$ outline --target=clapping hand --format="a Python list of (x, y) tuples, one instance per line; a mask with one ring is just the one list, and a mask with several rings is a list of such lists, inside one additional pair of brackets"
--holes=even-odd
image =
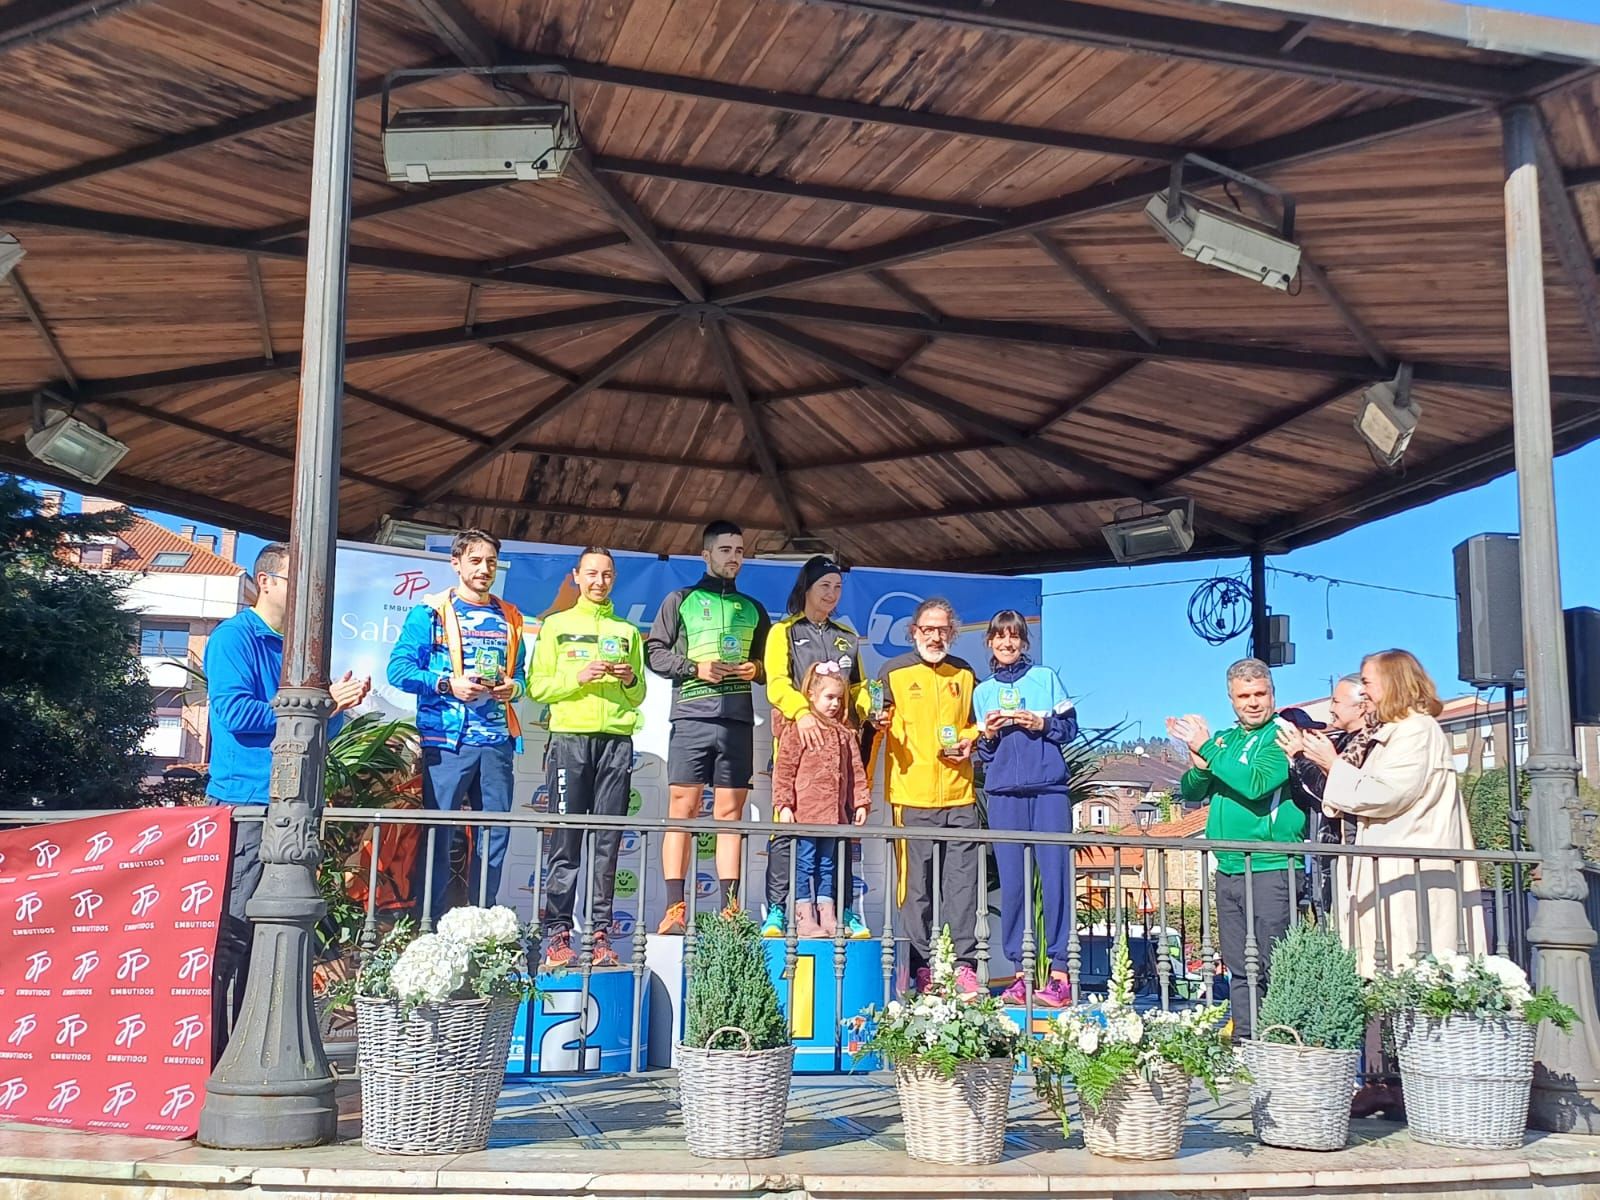
[(371, 682), (369, 677), (355, 679), (351, 671), (346, 671), (344, 675), (330, 684), (330, 693), (335, 704), (334, 714), (338, 714), (353, 708), (365, 698), (370, 690)]
[(1302, 734), (1304, 755), (1325, 771), (1329, 771), (1338, 757), (1338, 753), (1331, 740), (1322, 731), (1308, 730)]

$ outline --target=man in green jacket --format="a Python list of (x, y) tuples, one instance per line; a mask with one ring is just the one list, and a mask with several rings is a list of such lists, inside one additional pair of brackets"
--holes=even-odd
[[(1252, 657), (1234, 663), (1227, 671), (1228, 694), (1239, 724), (1213, 736), (1203, 718), (1194, 715), (1167, 719), (1168, 734), (1189, 747), (1192, 766), (1179, 783), (1183, 798), (1190, 803), (1210, 802), (1205, 837), (1225, 841), (1299, 843), (1307, 837), (1307, 815), (1293, 800), (1289, 783), (1289, 762), (1276, 741), (1274, 717), (1275, 698), (1269, 667)], [(1220, 950), (1231, 977), (1230, 994), (1235, 1039), (1252, 1037), (1257, 1011), (1264, 997), (1272, 947), (1288, 929), (1298, 911), (1295, 883), (1301, 867), (1299, 855), (1287, 853), (1250, 853), (1248, 880), (1244, 852), (1215, 852), (1215, 897)], [(1252, 989), (1247, 966), (1253, 949), (1257, 967)], [(1247, 885), (1252, 920), (1245, 919)]]
[[(632, 625), (616, 616), (609, 598), (615, 582), (615, 562), (608, 549), (593, 547), (584, 550), (572, 575), (580, 597), (571, 608), (548, 615), (539, 631), (527, 677), (526, 697), (549, 705), (548, 790), (555, 813), (626, 816), (629, 801), (633, 755), (632, 735), (640, 723), (639, 707), (645, 696), (642, 637)], [(565, 827), (551, 833), (543, 920), (548, 936), (544, 959), (548, 967), (568, 966), (579, 956), (571, 941), (585, 832)], [(617, 966), (618, 957), (609, 939), (621, 829), (592, 832), (594, 851), (593, 879), (588, 905), (593, 967)]]

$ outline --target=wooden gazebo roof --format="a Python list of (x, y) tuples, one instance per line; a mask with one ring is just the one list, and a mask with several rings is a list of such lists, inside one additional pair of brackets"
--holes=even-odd
[[(361, 536), (389, 513), (543, 540), (683, 552), (707, 518), (738, 518), (766, 545), (808, 534), (860, 563), (1018, 569), (1105, 561), (1101, 524), (1135, 501), (1187, 495), (1197, 504), (1198, 554), (1305, 544), (1511, 467), (1499, 108), (1535, 103), (1545, 134), (1547, 296), (1558, 449), (1600, 435), (1600, 29), (1425, 0), (1303, 0), (1185, 3), (1145, 0), (363, 0), (340, 526)], [(73, 401), (132, 449), (101, 491), (263, 532), (282, 532), (289, 509), (319, 13), (315, 0), (10, 0), (0, 10), (0, 223), (28, 252), (0, 299), (0, 467), (50, 478), (21, 445), (39, 388)], [(383, 180), (377, 87), (396, 67), (495, 63), (565, 66), (585, 148), (559, 182), (410, 187)], [(1265, 178), (1295, 197), (1305, 265), (1289, 295), (1183, 259), (1139, 211), (1186, 150)], [(1378, 468), (1351, 427), (1361, 389), (1411, 362), (1424, 420), (1399, 475)], [(398, 106), (480, 104), (505, 98), (481, 77), (458, 75), (404, 86)]]

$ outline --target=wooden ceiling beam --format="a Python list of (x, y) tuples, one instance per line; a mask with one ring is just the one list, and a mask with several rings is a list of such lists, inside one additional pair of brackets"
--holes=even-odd
[(1145, 342), (1153, 347), (1158, 339), (1150, 327), (1126, 301), (1084, 267), (1053, 238), (1040, 231), (1035, 231), (1030, 236), (1033, 243), (1097, 303), (1113, 315), (1117, 317)]
[[(403, 191), (352, 207), (350, 219), (354, 223), (407, 211), (452, 200), (461, 196), (504, 188), (522, 181), (514, 180), (496, 180), (491, 181), (460, 183), (437, 183), (415, 186)], [(310, 227), (305, 217), (296, 219), (255, 231), (249, 242), (253, 248), (265, 247), (277, 242), (305, 237)]]
[(753, 405), (745, 382), (722, 322), (718, 320), (707, 323), (704, 332), (713, 360), (721, 372), (743, 425), (747, 442), (760, 468), (761, 473), (780, 511), (785, 531), (792, 537), (800, 536), (806, 527), (780, 470), (769, 440)]
[(1177, 145), (1008, 123), (921, 110), (897, 108), (814, 95), (789, 93), (699, 78), (629, 68), (550, 55), (510, 53), (503, 61), (522, 65), (555, 67), (576, 79), (602, 85), (693, 98), (717, 103), (758, 107), (786, 114), (910, 129), (951, 136), (1150, 161), (1172, 162), (1186, 151)]
[(703, 230), (677, 230), (663, 229), (660, 236), (672, 244), (753, 254), (787, 257), (816, 262), (836, 262), (844, 257), (842, 252), (796, 243), (721, 234)]
[(89, 23), (135, 7), (146, 0), (13, 0), (0, 11), (0, 53), (23, 46), (56, 39)]
[[(176, 246), (191, 249), (245, 252), (302, 262), (307, 248), (304, 239), (286, 239), (260, 244), (252, 231), (134, 216), (22, 200), (4, 209), (8, 225), (24, 225)], [(543, 269), (491, 270), (476, 261), (410, 253), (352, 245), (348, 255), (351, 266), (435, 278), (629, 299), (658, 304), (679, 304), (682, 297), (660, 284), (629, 280), (616, 276)]]
[(831, 5), (862, 13), (938, 21), (1034, 37), (1307, 77), (1331, 84), (1357, 83), (1411, 95), (1488, 104), (1520, 97), (1546, 75), (1560, 75), (1559, 63), (1530, 76), (1517, 66), (1499, 67), (1454, 58), (1399, 52), (1366, 45), (1319, 39), (1314, 32), (1297, 40), (1283, 30), (1257, 30), (1139, 10), (1117, 9), (1069, 0), (823, 0)]
[(73, 391), (77, 390), (79, 382), (55, 335), (35, 299), (23, 280), (22, 270), (19, 266), (13, 268), (9, 276), (9, 284), (35, 331), (56, 365), (61, 376)]
[[(1031, 454), (1062, 469), (1114, 489), (1126, 497), (1148, 501), (1162, 498), (1146, 483), (1081, 454), (1032, 436), (1028, 430), (1015, 428), (963, 402), (890, 374), (842, 349), (770, 319), (740, 315), (736, 319), (778, 343), (807, 354), (829, 366), (866, 383), (882, 387), (977, 434)], [(1195, 521), (1243, 545), (1254, 545), (1255, 534), (1247, 527), (1196, 506)]]
[(1549, 237), (1578, 307), (1580, 320), (1600, 361), (1600, 277), (1593, 250), (1588, 241), (1583, 221), (1564, 183), (1563, 170), (1556, 153), (1548, 126), (1536, 105), (1514, 107), (1505, 116), (1506, 121), (1525, 120), (1532, 129), (1541, 208), (1549, 228)]
[[(443, 329), (383, 337), (346, 345), (346, 362), (407, 356), (475, 344), (487, 344), (527, 335), (567, 329), (593, 330), (610, 324), (654, 315), (658, 310), (637, 304), (615, 303), (586, 306), (537, 316), (482, 323), (469, 332), (456, 325)], [(294, 374), (299, 370), (300, 354), (296, 352), (278, 355), (274, 364), (265, 364), (258, 356), (207, 363), (133, 375), (80, 381), (80, 395), (90, 398), (161, 388), (189, 386), (271, 374)], [(0, 407), (31, 396), (36, 389), (0, 393)]]
[[(0, 206), (66, 184), (95, 178), (113, 171), (155, 163), (187, 151), (213, 146), (256, 133), (268, 131), (313, 116), (316, 103), (315, 95), (282, 102), (257, 111), (243, 114), (185, 133), (173, 135), (64, 168), (28, 177), (0, 186)], [(359, 82), (354, 93), (357, 101), (379, 96), (382, 88), (382, 76)], [(423, 65), (430, 68), (449, 67), (450, 61), (440, 60)], [(396, 89), (422, 82), (408, 79), (396, 82)]]
[(265, 363), (272, 364), (275, 358), (269, 311), (258, 255), (254, 253), (245, 255), (260, 339), (262, 344), (262, 356)]
[(1585, 166), (1565, 169), (1563, 176), (1564, 186), (1571, 189), (1600, 185), (1600, 165)]
[(538, 265), (543, 262), (614, 248), (628, 244), (628, 238), (620, 233), (609, 233), (574, 239), (542, 248), (529, 250), (497, 259), (485, 264), (485, 269), (491, 273)]
[(1210, 468), (1232, 455), (1245, 450), (1268, 437), (1279, 432), (1291, 424), (1341, 401), (1357, 389), (1365, 386), (1362, 382), (1345, 380), (1285, 413), (1279, 414), (1261, 422), (1232, 439), (1214, 448), (1201, 457), (1188, 463), (1162, 479), (1158, 487), (1170, 487)]
[[(1160, 168), (1097, 184), (1076, 192), (1011, 209), (998, 224), (964, 222), (899, 237), (849, 253), (842, 262), (815, 266), (792, 266), (754, 275), (713, 290), (712, 301), (724, 304), (738, 303), (782, 290), (921, 259), (1003, 237), (1029, 233), (1067, 221), (1143, 203), (1170, 183), (1169, 171)], [(1369, 145), (1394, 136), (1426, 129), (1480, 111), (1473, 106), (1423, 99), (1338, 118), (1218, 154), (1214, 157), (1233, 169), (1257, 173)], [(1186, 182), (1197, 188), (1216, 181), (1215, 177), (1197, 169)]]
[[(1389, 378), (1389, 372), (1368, 358), (1291, 350), (1259, 345), (1180, 339), (1163, 340), (1153, 348), (1135, 335), (1084, 329), (1039, 322), (947, 317), (934, 324), (910, 312), (775, 298), (730, 306), (730, 315), (805, 320), (937, 337), (957, 337), (1125, 355), (1153, 361), (1185, 362), (1337, 376), (1372, 381)], [(1433, 362), (1415, 362), (1413, 381), (1478, 389), (1505, 390), (1511, 377), (1506, 369)], [(1600, 376), (1553, 376), (1551, 382), (1554, 394), (1600, 400)]]
[(774, 176), (752, 176), (736, 172), (677, 163), (663, 163), (606, 155), (594, 155), (594, 168), (603, 173), (628, 175), (715, 188), (870, 208), (883, 208), (963, 221), (998, 224), (1005, 220), (1006, 211), (983, 206), (882, 192), (795, 181)]
[(409, 499), (409, 507), (415, 510), (431, 505), (463, 479), (480, 469), (511, 448), (523, 435), (596, 389), (670, 331), (677, 322), (673, 316), (660, 316), (604, 356), (577, 380), (531, 406), (526, 412), (508, 424), (486, 444), (469, 452), (424, 485)]
[[(93, 486), (96, 495), (138, 507), (148, 506), (175, 516), (184, 516), (230, 528), (269, 540), (281, 540), (287, 537), (289, 524), (287, 517), (175, 487), (168, 483), (145, 479), (117, 469)], [(0, 443), (0, 468), (18, 475), (78, 491), (84, 487), (83, 480), (54, 469), (32, 457), (23, 443)], [(288, 502), (287, 488), (282, 497)]]

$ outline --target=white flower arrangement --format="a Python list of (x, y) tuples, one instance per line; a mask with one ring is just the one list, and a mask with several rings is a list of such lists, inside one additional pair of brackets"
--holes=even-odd
[(1466, 956), (1447, 950), (1419, 957), (1399, 969), (1382, 975), (1372, 984), (1371, 998), (1374, 1009), (1389, 1014), (1412, 1010), (1440, 1019), (1455, 1015), (1492, 1019), (1498, 1017), (1518, 1017), (1534, 1024), (1547, 1019), (1563, 1030), (1569, 1028), (1577, 1014), (1546, 988), (1535, 990), (1521, 967), (1510, 959), (1495, 955)]
[(465, 905), (451, 910), (440, 919), (436, 933), (417, 935), (408, 921), (401, 921), (385, 939), (355, 980), (355, 994), (397, 1000), (405, 1010), (455, 999), (531, 994), (531, 985), (526, 973), (525, 932), (513, 910), (503, 906), (487, 909)]
[(1004, 1012), (1000, 999), (988, 994), (962, 995), (954, 985), (955, 959), (948, 927), (942, 933), (935, 948), (927, 991), (907, 993), (907, 999), (890, 1001), (881, 1009), (872, 1007), (843, 1023), (850, 1034), (848, 1050), (855, 1057), (881, 1052), (892, 1065), (923, 1063), (950, 1077), (960, 1064), (1014, 1056), (1022, 1033), (1019, 1028)]
[(1114, 949), (1109, 993), (1103, 1002), (1079, 1004), (1061, 1011), (1049, 1022), (1032, 1056), (1039, 1095), (1066, 1126), (1065, 1083), (1070, 1080), (1085, 1105), (1096, 1109), (1113, 1086), (1131, 1074), (1149, 1080), (1161, 1064), (1172, 1064), (1203, 1084), (1215, 1098), (1221, 1077), (1245, 1077), (1221, 1033), (1229, 1009), (1226, 1003), (1198, 1006), (1182, 1012), (1154, 1011), (1142, 1015), (1133, 1008), (1132, 968), (1125, 940), (1119, 940)]

